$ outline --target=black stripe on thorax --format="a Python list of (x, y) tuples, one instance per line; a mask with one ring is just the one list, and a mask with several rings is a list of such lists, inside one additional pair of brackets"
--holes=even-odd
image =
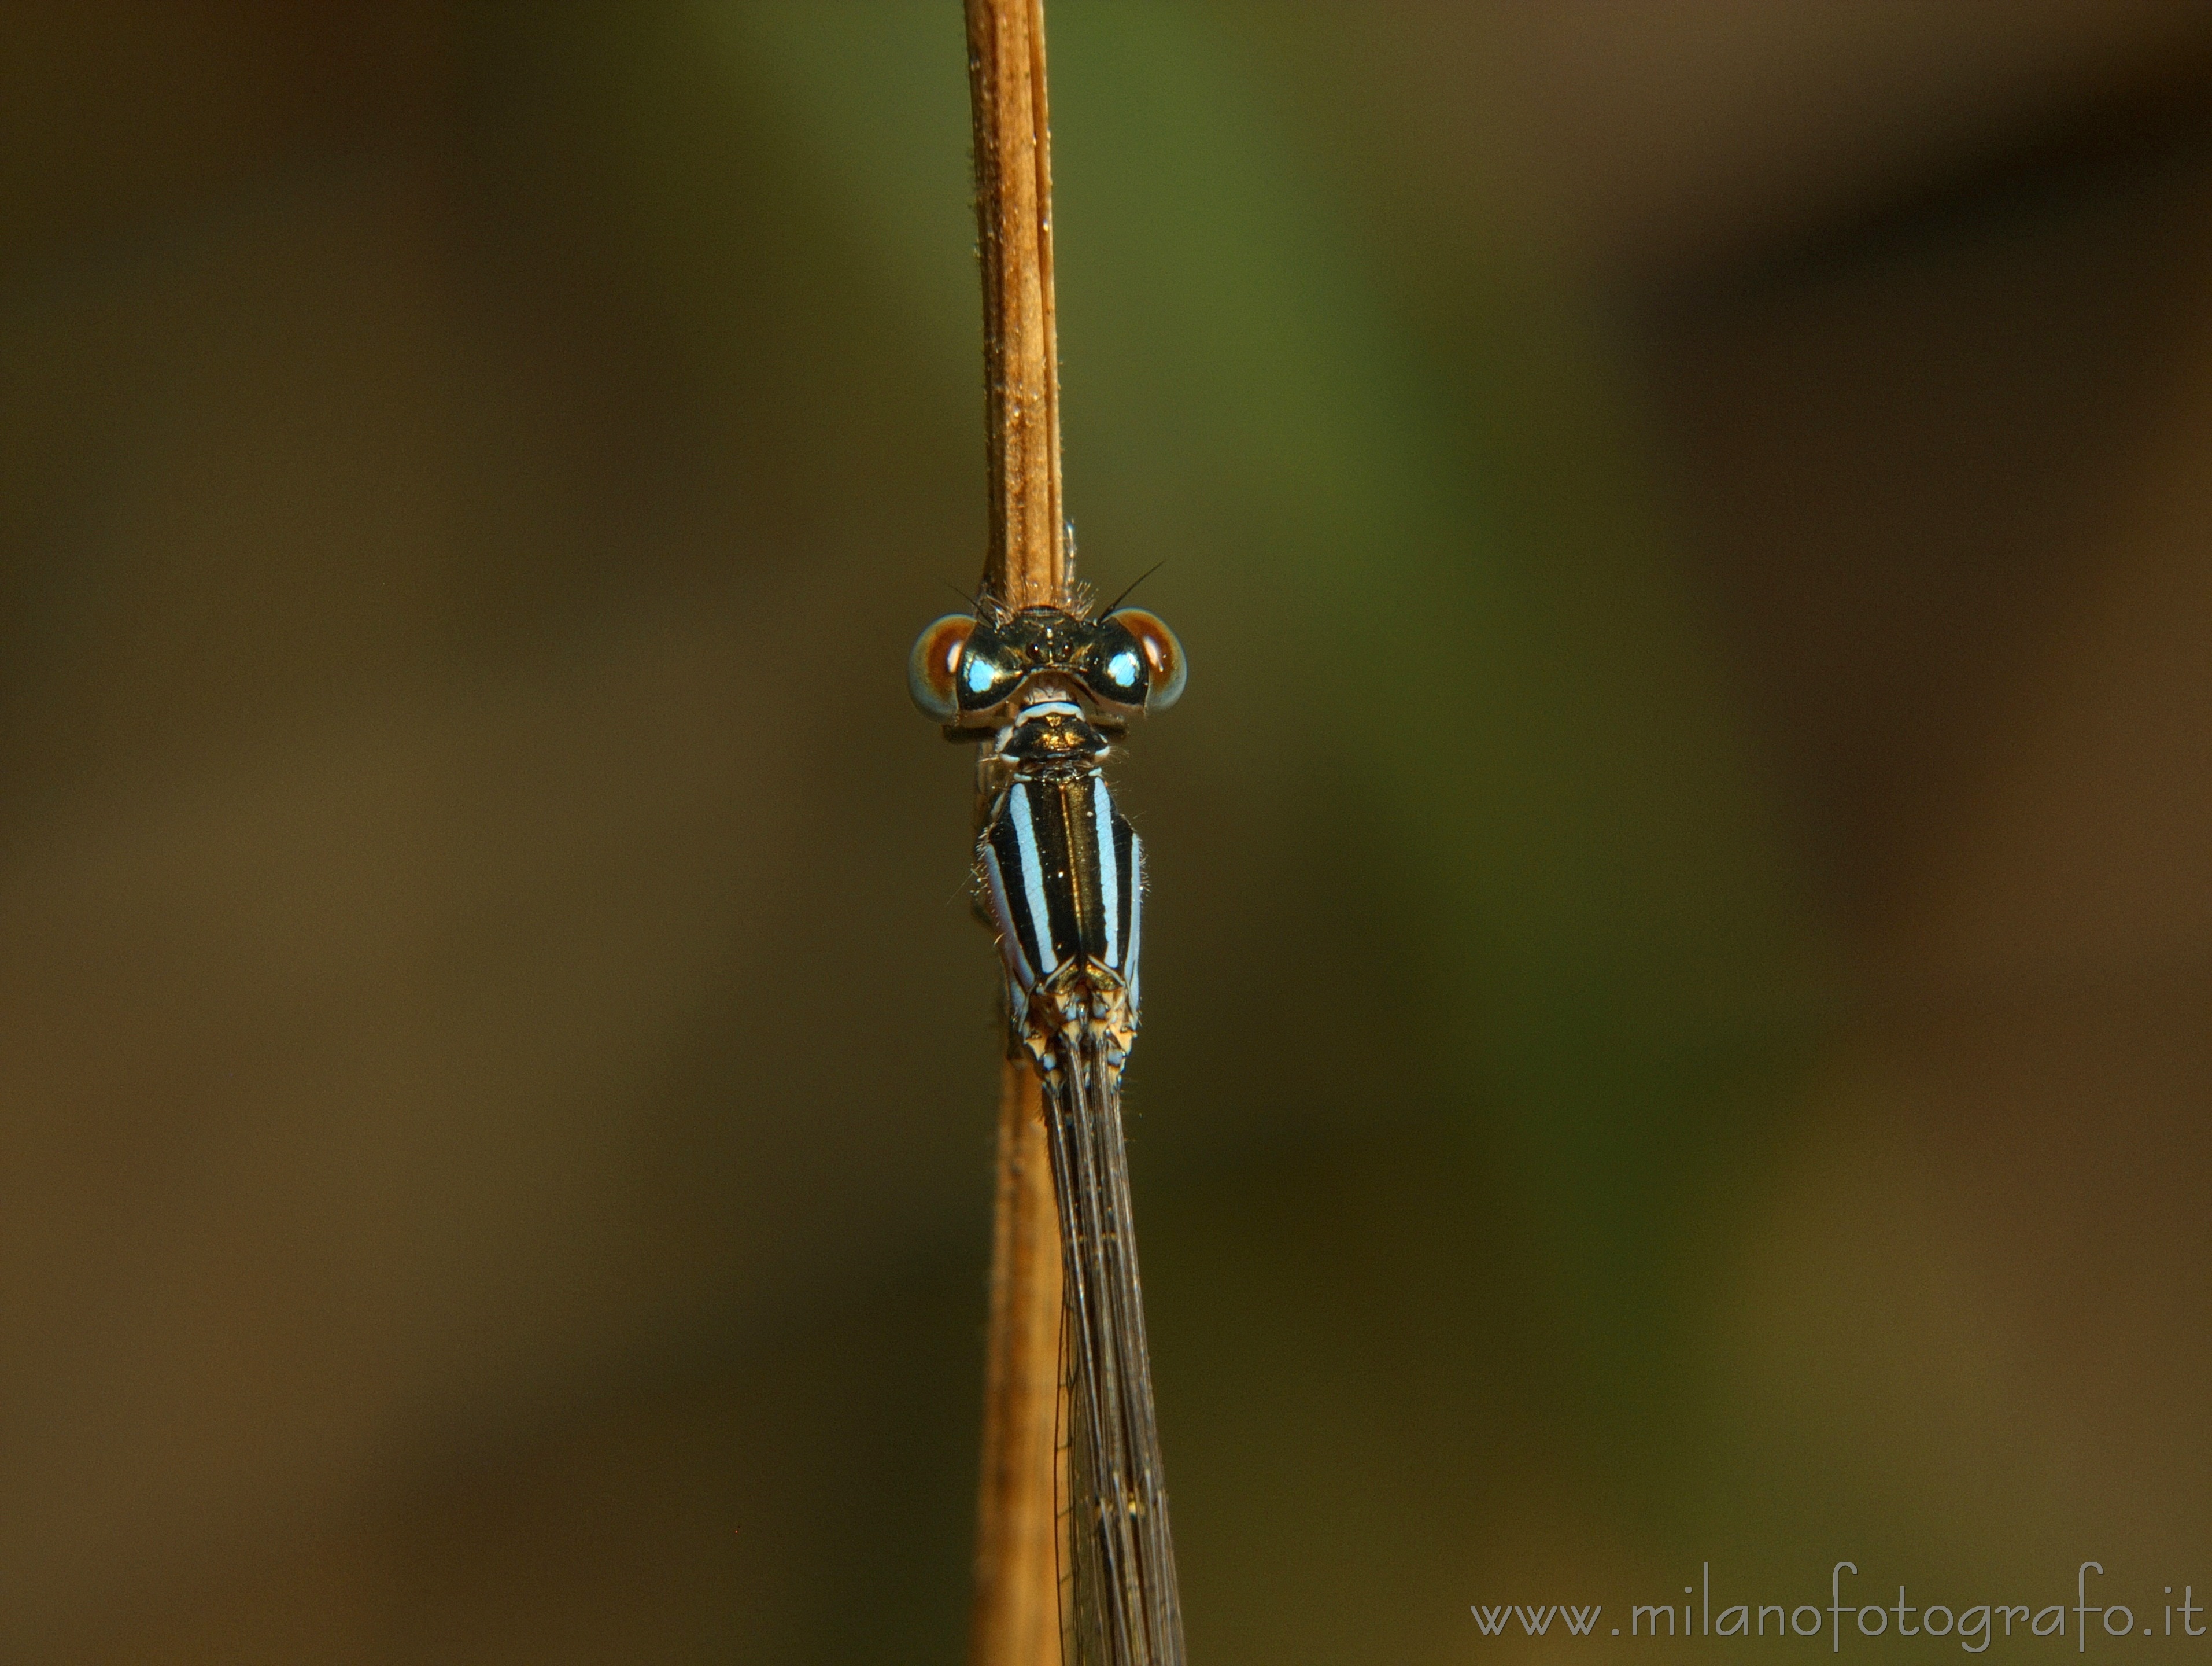
[(1115, 809), (1111, 817), (1111, 830), (1115, 853), (1115, 896), (1109, 901), (1116, 915), (1115, 945), (1117, 952), (1115, 970), (1127, 976), (1140, 902), (1135, 838), (1130, 825)]
[(1029, 799), (1043, 873), (1056, 964), (1081, 955), (1095, 960), (1103, 958), (1105, 931), (1099, 856), (1092, 806), (1094, 776), (1085, 775), (1030, 782)]

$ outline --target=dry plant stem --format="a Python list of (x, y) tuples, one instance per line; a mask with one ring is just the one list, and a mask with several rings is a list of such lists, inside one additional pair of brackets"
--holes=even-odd
[(1062, 515), (1047, 100), (1041, 0), (966, 0), (983, 301), (990, 540), (984, 575), (985, 585), (1012, 606), (1061, 602), (1066, 580)]
[[(1069, 584), (1062, 518), (1045, 64), (1041, 0), (966, 0), (984, 323), (989, 540), (982, 588), (1012, 606), (1062, 602)], [(1024, 1061), (1003, 1064), (982, 1455), (970, 1666), (1059, 1666), (1056, 1405), (1063, 1273), (1039, 1084)]]
[(1003, 1067), (983, 1450), (970, 1651), (972, 1666), (1058, 1666), (1061, 1655), (1057, 1584), (1059, 1550), (1056, 1514), (1058, 1349), (1061, 1309), (1061, 1268), (1054, 1197), (1037, 1078), (1024, 1061), (1006, 1061)]

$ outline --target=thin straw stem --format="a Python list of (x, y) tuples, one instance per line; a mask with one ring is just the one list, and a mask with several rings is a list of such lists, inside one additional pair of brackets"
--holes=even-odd
[[(989, 538), (982, 588), (1011, 607), (1064, 602), (1072, 581), (1063, 529), (1051, 232), (1048, 106), (1041, 0), (965, 0), (983, 305)], [(1062, 1268), (1039, 1083), (1024, 1060), (1002, 1063), (985, 1411), (969, 1666), (1060, 1666), (1056, 1435)]]

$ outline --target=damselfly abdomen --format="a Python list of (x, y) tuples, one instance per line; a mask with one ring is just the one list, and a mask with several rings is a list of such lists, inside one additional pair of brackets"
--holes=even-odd
[(911, 656), (910, 688), (917, 705), (955, 738), (984, 741), (979, 763), (988, 809), (977, 847), (977, 877), (1005, 964), (1010, 1048), (1030, 1059), (1041, 1076), (1060, 1227), (1065, 1286), (1062, 1346), (1067, 1483), (1062, 1630), (1071, 1666), (1182, 1666), (1184, 1653), (1173, 1552), (1152, 1391), (1121, 1115), (1121, 1079), (1139, 1020), (1138, 962), (1143, 903), (1143, 847), (1114, 804), (1101, 764), (1133, 714), (1170, 705), (1182, 691), (1185, 662), (1166, 625), (1140, 609), (1091, 616), (1081, 605), (1003, 610), (986, 599), (975, 616), (948, 616), (924, 631)]

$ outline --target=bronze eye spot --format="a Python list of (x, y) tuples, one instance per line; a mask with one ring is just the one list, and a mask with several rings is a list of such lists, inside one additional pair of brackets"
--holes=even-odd
[(958, 706), (956, 682), (967, 644), (977, 623), (972, 616), (950, 614), (933, 622), (921, 633), (909, 655), (908, 692), (916, 708), (939, 723), (951, 721)]

